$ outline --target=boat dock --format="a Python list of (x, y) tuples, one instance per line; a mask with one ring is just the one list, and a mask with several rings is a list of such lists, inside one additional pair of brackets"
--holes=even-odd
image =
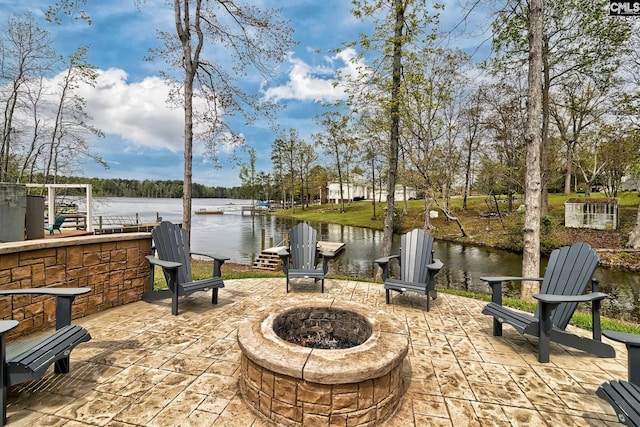
[[(277, 254), (279, 250), (288, 248), (285, 246), (277, 246), (269, 248), (263, 249), (261, 253), (253, 263), (253, 267), (266, 270), (274, 271), (280, 268), (282, 264), (280, 258)], [(341, 242), (318, 241), (318, 250), (329, 252), (334, 256), (339, 254), (345, 248), (345, 243)]]
[(210, 210), (206, 208), (201, 208), (194, 212), (196, 214), (204, 214), (208, 215), (215, 214), (222, 214), (225, 212), (221, 209), (212, 209)]

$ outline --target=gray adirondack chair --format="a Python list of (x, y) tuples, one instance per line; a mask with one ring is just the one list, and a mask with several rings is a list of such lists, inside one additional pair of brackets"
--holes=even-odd
[[(325, 276), (328, 271), (328, 263), (333, 254), (318, 248), (317, 231), (306, 223), (300, 223), (288, 231), (289, 247), (279, 250), (278, 253), (282, 262), (282, 269), (286, 276), (286, 291), (289, 292), (289, 285), (290, 279), (314, 279), (314, 284), (321, 280), (321, 292), (324, 292), (324, 282)], [(318, 266), (318, 258), (321, 258), (321, 267)]]
[[(557, 249), (552, 252), (543, 278), (503, 277), (481, 277), (480, 279), (488, 283), (492, 290), (492, 302), (485, 306), (482, 313), (493, 317), (493, 336), (502, 336), (502, 323), (510, 324), (520, 333), (538, 337), (538, 360), (542, 363), (549, 362), (549, 349), (550, 341), (591, 353), (601, 357), (615, 357), (614, 347), (601, 342), (600, 308), (601, 302), (608, 295), (598, 291), (598, 282), (592, 276), (599, 262), (599, 258), (589, 245), (584, 243), (577, 243)], [(542, 281), (539, 295), (534, 293), (533, 297), (538, 300), (538, 305), (533, 316), (512, 310), (502, 305), (502, 283), (509, 281), (526, 281)], [(593, 338), (584, 338), (565, 330), (577, 306), (580, 302), (592, 302)], [(592, 288), (590, 293), (584, 294), (590, 283)]]
[(628, 358), (628, 381), (622, 380), (612, 380), (604, 383), (597, 389), (596, 394), (608, 402), (617, 413), (619, 421), (629, 426), (640, 426), (640, 335), (611, 331), (603, 331), (603, 335), (610, 339), (624, 343), (626, 345)]
[[(380, 258), (374, 261), (382, 268), (382, 277), (386, 294), (386, 304), (391, 303), (390, 291), (402, 292), (411, 291), (427, 296), (427, 311), (430, 311), (430, 299), (437, 299), (434, 276), (439, 272), (443, 265), (441, 261), (433, 257), (434, 253), (433, 248), (434, 238), (428, 233), (421, 229), (415, 229), (401, 236), (401, 249), (400, 254)], [(390, 263), (392, 259), (397, 259), (400, 266), (400, 279), (390, 277)]]
[(27, 288), (23, 289), (8, 289), (0, 291), (0, 296), (5, 297), (19, 296), (21, 298), (30, 297), (56, 296), (56, 328), (54, 332), (40, 336), (36, 338), (6, 343), (6, 335), (20, 323), (15, 320), (0, 320), (0, 383), (2, 390), (0, 397), (0, 425), (5, 425), (7, 418), (6, 413), (7, 391), (11, 386), (29, 381), (41, 379), (53, 364), (55, 374), (67, 374), (70, 370), (70, 353), (80, 343), (89, 341), (91, 337), (88, 331), (80, 325), (72, 325), (72, 304), (76, 296), (90, 293), (91, 288)]
[[(163, 221), (152, 230), (152, 237), (158, 257), (150, 255), (146, 257), (152, 267), (156, 265), (161, 266), (169, 289), (157, 291), (153, 289), (153, 274), (151, 280), (150, 289), (143, 294), (143, 300), (151, 302), (160, 299), (166, 298), (170, 295), (172, 299), (172, 315), (178, 315), (178, 301), (180, 296), (189, 296), (195, 292), (212, 289), (212, 304), (218, 304), (218, 289), (225, 287), (221, 275), (221, 265), (230, 258), (206, 253), (191, 252), (186, 230), (179, 226), (168, 221)], [(213, 260), (213, 277), (194, 281), (192, 277), (191, 260), (192, 255), (207, 257)]]

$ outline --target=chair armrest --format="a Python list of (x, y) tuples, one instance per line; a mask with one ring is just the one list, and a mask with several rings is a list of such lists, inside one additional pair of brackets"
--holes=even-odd
[(443, 266), (443, 263), (438, 259), (433, 259), (433, 261), (432, 263), (427, 265), (427, 269), (438, 272)]
[(213, 271), (213, 277), (221, 277), (221, 268), (225, 261), (229, 260), (229, 257), (224, 257), (212, 254), (206, 253), (190, 252), (190, 255), (202, 256), (207, 257), (214, 260)]
[(385, 264), (389, 262), (393, 259), (395, 259), (399, 258), (399, 255), (392, 255), (384, 257), (375, 260), (375, 262), (382, 266), (382, 264)]
[(19, 325), (19, 322), (15, 320), (1, 320), (0, 323), (0, 335), (4, 335), (5, 334)]
[(289, 262), (290, 253), (288, 249), (289, 248), (281, 248), (275, 253), (280, 257), (282, 264), (282, 269), (286, 276), (288, 274)]
[(163, 260), (156, 257), (152, 255), (148, 255), (145, 257), (152, 265), (157, 265), (163, 268), (171, 269), (175, 269), (181, 266), (183, 264), (176, 262)]
[(480, 280), (487, 282), (491, 285), (493, 283), (503, 282), (510, 281), (543, 281), (544, 279), (540, 277), (534, 278), (521, 277), (513, 276), (494, 276), (496, 277), (488, 276), (480, 277)]
[(82, 287), (80, 288), (32, 288), (16, 289), (0, 290), (0, 295), (34, 294), (39, 295), (49, 295), (59, 297), (73, 297), (91, 292), (91, 288)]
[(323, 258), (333, 258), (335, 255), (336, 254), (328, 251), (319, 251), (319, 256)]
[(71, 306), (76, 296), (86, 294), (91, 292), (91, 288), (82, 287), (80, 288), (37, 288), (0, 290), (0, 296), (7, 296), (23, 294), (56, 296), (56, 330), (71, 324)]
[(531, 295), (536, 299), (544, 303), (554, 304), (558, 304), (568, 302), (574, 302), (578, 303), (585, 302), (598, 301), (606, 298), (609, 294), (598, 292), (592, 292), (588, 294), (571, 296), (548, 294), (537, 294)]
[(382, 270), (382, 279), (384, 283), (389, 276), (389, 262), (393, 259), (399, 259), (400, 255), (391, 255), (389, 256), (383, 257), (375, 260), (375, 261), (379, 266)]
[(290, 254), (288, 249), (286, 248), (280, 248), (276, 253), (278, 256), (283, 257), (288, 257)]
[(592, 322), (592, 336), (594, 340), (601, 341), (600, 305), (602, 300), (609, 295), (599, 292), (592, 292), (588, 294), (571, 296), (546, 294), (537, 294), (531, 295), (540, 302), (540, 318), (543, 326), (550, 330), (552, 326), (551, 317), (551, 313), (562, 303), (572, 303), (591, 302)]
[(207, 257), (215, 260), (224, 262), (230, 260), (230, 258), (228, 257), (224, 257), (208, 253), (190, 252), (190, 255), (194, 255)]
[(502, 283), (508, 281), (543, 281), (543, 278), (529, 278), (514, 276), (484, 276), (479, 279), (486, 282), (491, 286), (492, 292), (492, 302), (502, 306)]
[(636, 334), (607, 330), (603, 330), (602, 334), (609, 339), (623, 343), (627, 346), (636, 347), (640, 347), (640, 335)]

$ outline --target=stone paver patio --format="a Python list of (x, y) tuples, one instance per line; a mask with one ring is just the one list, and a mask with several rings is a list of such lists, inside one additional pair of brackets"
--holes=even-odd
[(503, 338), (491, 335), (491, 318), (480, 313), (484, 302), (441, 293), (428, 313), (425, 308), (425, 297), (414, 294), (394, 295), (393, 304), (386, 306), (382, 284), (326, 279), (324, 295), (319, 292), (319, 285), (292, 282), (292, 292), (286, 294), (284, 278), (226, 280), (217, 306), (210, 305), (210, 292), (180, 300), (180, 315), (172, 317), (168, 299), (155, 304), (137, 302), (73, 321), (88, 328), (94, 339), (77, 347), (71, 354), (72, 366), (69, 375), (47, 375), (40, 381), (18, 385), (9, 390), (8, 423), (13, 426), (266, 426), (272, 425), (251, 410), (240, 394), (238, 385), (240, 356), (236, 335), (239, 323), (250, 318), (261, 318), (276, 306), (290, 306), (311, 297), (346, 300), (383, 308), (397, 316), (400, 328), (408, 328), (410, 337), (409, 353), (403, 367), (405, 394), (395, 415), (384, 426), (596, 426), (619, 425), (612, 409), (594, 394), (597, 387), (606, 380), (627, 377), (627, 354), (623, 345), (611, 342), (617, 350), (616, 359), (601, 359), (551, 343), (551, 363), (537, 363), (536, 338), (525, 338), (506, 325)]

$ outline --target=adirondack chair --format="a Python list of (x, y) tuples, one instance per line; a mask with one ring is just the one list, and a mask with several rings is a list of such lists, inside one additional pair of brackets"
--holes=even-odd
[[(328, 263), (333, 254), (326, 251), (318, 250), (317, 231), (306, 223), (300, 223), (288, 231), (289, 248), (279, 249), (278, 254), (282, 262), (282, 269), (286, 276), (286, 291), (289, 292), (289, 285), (290, 279), (297, 279), (302, 278), (307, 279), (312, 278), (316, 284), (319, 279), (321, 282), (321, 292), (324, 292), (324, 281), (325, 275), (328, 271)], [(322, 261), (322, 266), (320, 269), (317, 262), (319, 256)]]
[(61, 235), (61, 226), (65, 220), (65, 216), (59, 215), (61, 216), (56, 217), (55, 222), (47, 227), (45, 227), (45, 230), (48, 230), (53, 235), (55, 230), (58, 230)]
[[(519, 333), (538, 336), (538, 360), (542, 363), (549, 363), (549, 346), (551, 341), (588, 352), (601, 357), (615, 357), (614, 347), (601, 342), (600, 308), (601, 302), (608, 295), (598, 291), (598, 282), (592, 276), (599, 262), (599, 258), (589, 245), (583, 242), (553, 250), (549, 259), (544, 278), (500, 277), (481, 277), (480, 279), (488, 283), (492, 290), (492, 302), (485, 306), (482, 313), (493, 317), (493, 336), (502, 336), (502, 323), (511, 324)], [(532, 296), (539, 301), (534, 316), (514, 311), (502, 306), (502, 283), (509, 281), (526, 281), (542, 281), (540, 293)], [(591, 302), (593, 327), (592, 339), (578, 336), (565, 330), (579, 302)], [(592, 287), (591, 292), (585, 295), (585, 292), (590, 282)]]
[(21, 383), (42, 378), (53, 363), (55, 373), (68, 373), (70, 369), (70, 352), (79, 344), (90, 340), (91, 336), (86, 329), (78, 325), (71, 325), (71, 306), (76, 296), (91, 292), (90, 288), (27, 288), (4, 290), (0, 291), (0, 296), (29, 295), (56, 296), (56, 330), (52, 333), (29, 340), (21, 340), (6, 344), (6, 334), (20, 323), (15, 320), (0, 320), (0, 383), (2, 387), (0, 424), (5, 425), (7, 418), (6, 413), (7, 391), (10, 386)]
[[(382, 269), (382, 277), (386, 294), (386, 304), (391, 302), (390, 291), (402, 292), (411, 291), (427, 296), (427, 311), (430, 311), (430, 298), (435, 300), (437, 296), (434, 277), (443, 266), (442, 261), (433, 258), (433, 249), (434, 237), (421, 229), (416, 229), (401, 236), (401, 250), (399, 255), (392, 255), (374, 260)], [(400, 266), (400, 279), (390, 277), (390, 263), (391, 259), (397, 259)]]
[[(163, 221), (152, 230), (152, 237), (158, 257), (151, 255), (146, 256), (152, 267), (152, 272), (155, 265), (161, 266), (169, 289), (157, 291), (153, 289), (153, 274), (151, 278), (150, 289), (143, 294), (143, 300), (150, 302), (172, 296), (172, 315), (178, 315), (178, 301), (180, 296), (189, 296), (195, 292), (212, 289), (212, 304), (218, 304), (218, 289), (225, 287), (221, 277), (221, 265), (230, 258), (206, 253), (198, 253), (190, 251), (187, 232), (179, 226), (167, 221)], [(191, 262), (191, 255), (203, 256), (213, 260), (213, 277), (194, 281), (192, 277)]]
[(628, 358), (628, 381), (620, 380), (614, 380), (604, 383), (597, 389), (596, 394), (608, 402), (617, 413), (619, 421), (630, 426), (640, 426), (640, 335), (620, 332), (608, 331), (603, 331), (603, 335), (608, 338), (625, 344), (627, 348)]

